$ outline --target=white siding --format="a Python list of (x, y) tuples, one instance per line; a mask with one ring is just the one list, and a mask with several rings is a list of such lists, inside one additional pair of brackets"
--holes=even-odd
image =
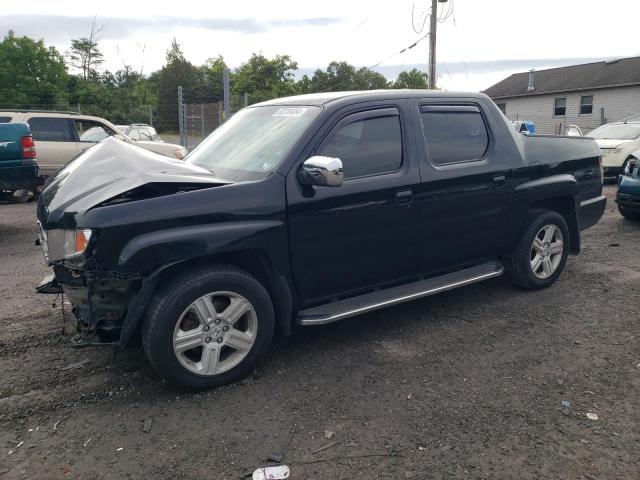
[[(534, 122), (538, 134), (551, 134), (558, 133), (558, 128), (562, 134), (570, 124), (575, 124), (581, 127), (585, 134), (602, 124), (601, 117), (601, 109), (604, 109), (605, 123), (616, 121), (633, 114), (640, 112), (640, 86), (622, 87), (570, 93), (564, 93), (495, 100), (497, 103), (506, 103), (506, 116), (511, 120), (529, 120)], [(591, 114), (585, 115), (579, 115), (581, 96), (588, 96), (593, 95), (593, 110)], [(566, 98), (566, 115), (562, 117), (554, 117), (554, 104), (555, 98)]]

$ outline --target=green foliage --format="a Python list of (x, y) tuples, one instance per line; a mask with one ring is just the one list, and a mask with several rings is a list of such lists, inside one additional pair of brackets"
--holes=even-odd
[(427, 74), (415, 68), (410, 71), (402, 71), (398, 76), (391, 86), (395, 89), (427, 89)]
[(104, 61), (103, 55), (98, 48), (98, 43), (95, 39), (83, 37), (78, 39), (71, 39), (71, 48), (67, 52), (68, 62), (70, 66), (79, 70), (82, 72), (82, 76), (85, 81), (89, 79), (95, 79), (98, 75), (97, 69)]
[[(65, 61), (62, 55), (53, 47), (46, 47), (42, 40), (37, 41), (26, 37), (17, 37), (10, 31), (0, 43), (0, 108), (76, 109), (78, 105), (83, 113), (104, 117), (116, 123), (148, 122), (150, 107), (154, 112), (155, 124), (162, 130), (178, 130), (178, 112), (177, 89), (182, 86), (184, 103), (207, 103), (221, 101), (223, 96), (223, 71), (228, 68), (223, 56), (209, 58), (202, 66), (196, 66), (188, 61), (175, 38), (167, 51), (165, 65), (159, 70), (146, 76), (128, 66), (114, 72), (98, 70), (104, 59), (99, 49), (98, 32), (94, 20), (89, 37), (73, 39)], [(244, 93), (248, 95), (249, 104), (280, 97), (304, 93), (346, 90), (363, 90), (387, 88), (426, 88), (426, 75), (416, 69), (401, 72), (395, 82), (390, 82), (381, 74), (365, 68), (357, 68), (346, 62), (331, 62), (325, 70), (317, 69), (311, 77), (306, 75), (296, 81), (294, 75), (299, 65), (287, 55), (280, 55), (270, 58), (255, 52), (247, 61), (230, 73), (231, 99), (232, 112), (244, 106)], [(78, 75), (67, 73), (67, 67), (80, 71)]]
[(358, 69), (346, 62), (337, 62), (335, 61), (330, 63), (325, 71), (320, 69), (316, 70), (311, 78), (304, 75), (299, 84), (300, 91), (306, 93), (334, 91), (383, 89), (389, 87), (389, 83), (384, 75), (370, 70), (364, 67)]
[(291, 95), (298, 93), (297, 85), (294, 79), (294, 72), (297, 68), (297, 62), (293, 61), (288, 55), (276, 55), (273, 59), (269, 59), (263, 55), (253, 53), (248, 61), (235, 70), (232, 80), (232, 93), (238, 96), (248, 93), (253, 103), (279, 97)]
[(67, 104), (67, 94), (66, 89), (68, 76), (63, 58), (59, 52), (53, 47), (46, 48), (42, 40), (36, 41), (26, 37), (16, 37), (11, 30), (0, 43), (0, 104), (5, 108), (59, 108)]

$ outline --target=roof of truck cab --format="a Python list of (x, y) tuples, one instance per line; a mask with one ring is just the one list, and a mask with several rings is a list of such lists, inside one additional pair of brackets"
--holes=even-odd
[(482, 98), (487, 97), (483, 94), (474, 92), (452, 92), (437, 90), (411, 89), (387, 89), (383, 90), (349, 91), (306, 94), (279, 98), (252, 105), (253, 106), (284, 105), (291, 105), (320, 106), (341, 100), (352, 100), (360, 102), (388, 99), (423, 98), (427, 98), (431, 97), (436, 98)]

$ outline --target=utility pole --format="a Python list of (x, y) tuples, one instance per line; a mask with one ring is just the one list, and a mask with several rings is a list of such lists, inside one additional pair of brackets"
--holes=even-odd
[(183, 96), (183, 91), (182, 86), (178, 86), (178, 121), (179, 125), (180, 145), (185, 147), (186, 143), (184, 124), (184, 119)]
[(224, 121), (228, 120), (230, 116), (230, 72), (228, 68), (223, 69), (223, 89)]
[(437, 9), (438, 3), (445, 3), (449, 0), (431, 0), (430, 30), (429, 35), (429, 55), (428, 78), (428, 89), (436, 89), (436, 34), (438, 19)]

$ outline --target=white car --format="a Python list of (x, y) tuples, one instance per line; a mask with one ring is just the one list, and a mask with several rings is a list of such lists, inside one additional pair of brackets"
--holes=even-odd
[(142, 124), (136, 123), (137, 124), (125, 125), (117, 125), (118, 129), (123, 132), (132, 139), (137, 141), (141, 140), (146, 141), (161, 142), (165, 141), (160, 137), (155, 129), (151, 126), (146, 124)]
[(92, 146), (110, 136), (114, 136), (123, 141), (165, 156), (181, 159), (188, 153), (187, 149), (179, 145), (161, 142), (133, 140), (114, 125), (103, 118), (83, 115), (71, 112), (41, 111), (19, 110), (21, 111), (0, 111), (0, 119), (5, 123), (28, 123), (37, 147), (38, 153), (39, 176), (45, 178), (54, 174), (76, 156)]
[(627, 162), (632, 159), (637, 158), (637, 152), (640, 148), (640, 122), (616, 122), (603, 125), (590, 132), (587, 136), (595, 138), (602, 152), (603, 158), (604, 177), (617, 177), (622, 171)]

